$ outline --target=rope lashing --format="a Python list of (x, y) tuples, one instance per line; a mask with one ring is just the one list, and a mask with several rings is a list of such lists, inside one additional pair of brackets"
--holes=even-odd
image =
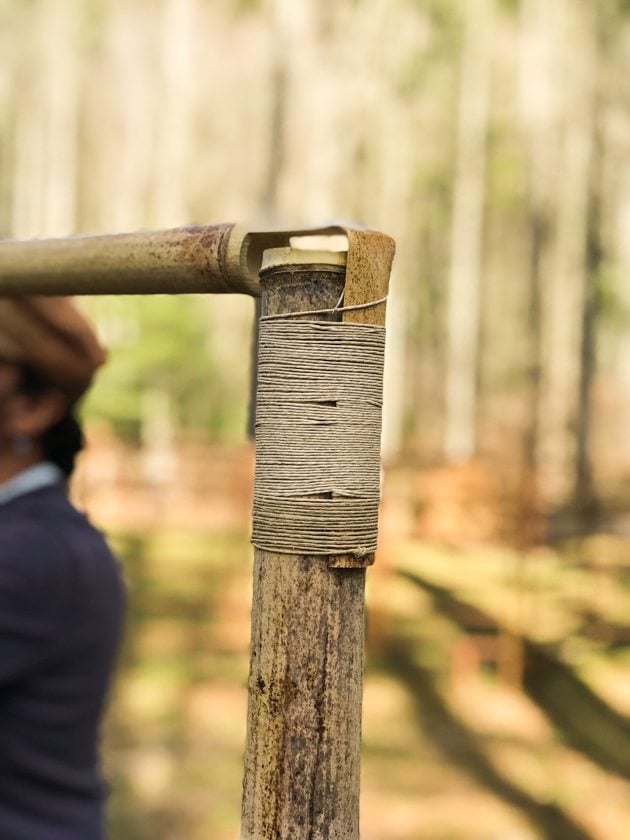
[(256, 422), (256, 464), (252, 542), (261, 549), (279, 553), (323, 555), (349, 553), (362, 556), (376, 549), (380, 487), (380, 448), (385, 327), (363, 324), (262, 318), (260, 323), (259, 370)]

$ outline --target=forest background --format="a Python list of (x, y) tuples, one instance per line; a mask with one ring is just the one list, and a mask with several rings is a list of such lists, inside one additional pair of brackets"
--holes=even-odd
[[(394, 235), (398, 246), (390, 295), (383, 440), (386, 472), (379, 562), (373, 572), (366, 685), (363, 830), (364, 838), (626, 838), (630, 829), (627, 738), (630, 434), (630, 3), (618, 0), (192, 0), (0, 0), (0, 235), (19, 238), (122, 231), (232, 221), (291, 226), (353, 220)], [(115, 539), (130, 581), (132, 614), (120, 688), (114, 700), (108, 751), (114, 787), (111, 818), (117, 837), (132, 840), (235, 836), (247, 662), (251, 448), (246, 441), (253, 301), (227, 297), (85, 299), (111, 356), (84, 411), (91, 447), (74, 488), (78, 499)]]

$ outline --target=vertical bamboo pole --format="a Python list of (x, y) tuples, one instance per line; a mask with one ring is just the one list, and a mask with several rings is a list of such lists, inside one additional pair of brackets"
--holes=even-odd
[[(344, 568), (347, 558), (279, 554), (255, 549), (248, 720), (242, 807), (241, 840), (357, 840), (359, 836), (359, 795), (365, 568)], [(335, 306), (344, 287), (345, 273), (343, 267), (312, 264), (281, 266), (261, 276), (263, 314), (321, 309)], [(376, 288), (362, 290), (367, 301), (381, 297)], [(378, 307), (378, 317), (383, 324), (384, 307)]]

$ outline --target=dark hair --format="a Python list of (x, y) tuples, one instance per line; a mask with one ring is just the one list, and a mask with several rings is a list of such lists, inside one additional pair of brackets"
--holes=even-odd
[[(84, 446), (84, 434), (80, 423), (75, 415), (74, 411), (71, 407), (62, 418), (54, 425), (44, 432), (40, 440), (46, 459), (57, 465), (68, 478), (74, 470), (76, 458)], [(20, 389), (22, 393), (34, 396), (44, 393), (51, 389), (51, 385), (34, 369), (27, 365), (20, 365), (21, 375)]]

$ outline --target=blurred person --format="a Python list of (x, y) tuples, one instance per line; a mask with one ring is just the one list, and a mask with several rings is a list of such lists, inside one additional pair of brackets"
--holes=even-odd
[(0, 840), (101, 840), (105, 837), (104, 818), (105, 789), (100, 770), (99, 730), (122, 632), (125, 595), (119, 568), (100, 533), (69, 502), (66, 486), (84, 439), (74, 409), (106, 357), (89, 325), (67, 298), (0, 298)]

